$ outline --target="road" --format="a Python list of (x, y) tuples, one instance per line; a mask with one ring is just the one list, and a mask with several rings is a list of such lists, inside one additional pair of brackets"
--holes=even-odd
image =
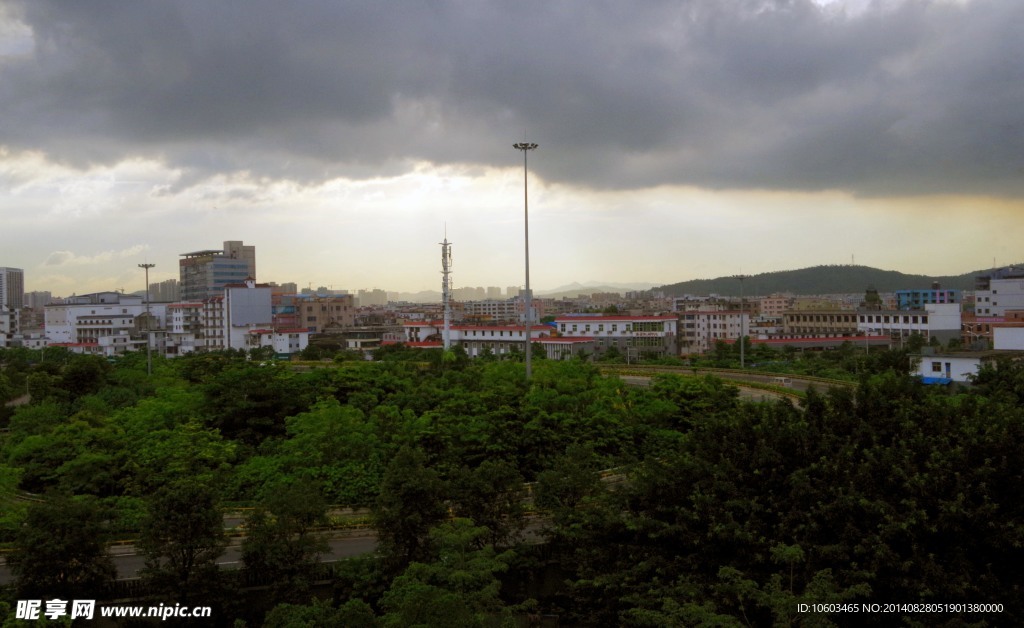
[[(331, 552), (321, 557), (321, 562), (328, 562), (371, 553), (377, 549), (377, 534), (371, 530), (360, 530), (355, 532), (335, 532), (328, 542)], [(137, 578), (145, 563), (144, 557), (138, 554), (132, 545), (113, 546), (109, 550), (118, 573), (118, 579), (130, 579)], [(236, 569), (240, 567), (241, 551), (240, 540), (235, 538), (216, 563), (224, 569)], [(0, 585), (9, 584), (13, 579), (9, 567), (0, 558)]]

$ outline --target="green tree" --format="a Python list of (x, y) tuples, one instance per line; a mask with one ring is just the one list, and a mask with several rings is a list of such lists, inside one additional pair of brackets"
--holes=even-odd
[(162, 489), (149, 499), (146, 518), (143, 522), (138, 547), (146, 558), (146, 565), (142, 572), (143, 577), (157, 589), (170, 595), (174, 600), (185, 604), (195, 601), (213, 599), (222, 590), (216, 560), (223, 552), (227, 544), (222, 516), (213, 491), (207, 486), (187, 480), (181, 480)]
[(430, 556), (429, 529), (443, 519), (447, 513), (445, 499), (447, 492), (445, 484), (434, 470), (425, 466), (425, 457), (421, 451), (406, 446), (399, 450), (385, 472), (377, 501), (373, 510), (374, 526), (378, 533), (380, 549), (390, 569), (399, 571), (411, 562), (425, 560)]
[(42, 502), (32, 504), (28, 510), (26, 519), (15, 540), (15, 548), (6, 558), (15, 579), (15, 585), (21, 597), (51, 596), (66, 599), (77, 597), (95, 597), (96, 593), (114, 580), (116, 573), (113, 562), (107, 554), (104, 544), (104, 516), (95, 500), (52, 495)]
[(327, 506), (319, 490), (309, 482), (284, 480), (270, 487), (265, 497), (246, 520), (247, 535), (242, 544), (242, 560), (247, 570), (256, 575), (269, 580), (275, 601), (296, 602), (307, 597), (310, 585), (308, 578), (309, 569), (318, 563), (319, 557), (330, 550), (326, 540), (315, 528), (327, 524)]
[(381, 623), (385, 626), (485, 626), (501, 613), (504, 606), (499, 596), (500, 582), (497, 576), (507, 570), (512, 552), (497, 554), (492, 547), (480, 548), (480, 540), (487, 535), (487, 529), (474, 526), (472, 521), (460, 518), (434, 528), (430, 534), (437, 551), (437, 559), (429, 562), (414, 562), (396, 579), (381, 601), (381, 608), (386, 612)]

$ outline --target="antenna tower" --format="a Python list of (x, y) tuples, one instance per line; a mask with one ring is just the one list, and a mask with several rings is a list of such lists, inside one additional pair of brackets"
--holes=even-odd
[(451, 272), (451, 246), (446, 237), (441, 244), (442, 248), (442, 257), (441, 255), (443, 281), (442, 282), (442, 295), (444, 318), (444, 325), (442, 335), (444, 349), (449, 350), (451, 343), (450, 335), (451, 319), (451, 282), (450, 278)]

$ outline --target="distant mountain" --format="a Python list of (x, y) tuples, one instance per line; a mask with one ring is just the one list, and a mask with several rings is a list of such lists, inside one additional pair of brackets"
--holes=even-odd
[[(991, 269), (975, 271), (956, 276), (932, 276), (907, 274), (864, 266), (848, 265), (829, 265), (786, 271), (778, 271), (748, 276), (744, 279), (743, 292), (747, 295), (768, 295), (774, 293), (791, 293), (797, 295), (806, 295), (840, 293), (862, 293), (871, 285), (880, 292), (892, 292), (903, 289), (928, 289), (936, 281), (944, 288), (966, 290), (973, 290), (976, 277), (990, 273)], [(740, 294), (740, 282), (734, 277), (721, 277), (713, 279), (699, 279), (656, 287), (671, 296), (717, 294), (734, 296)]]
[(595, 293), (614, 293), (623, 294), (630, 291), (639, 291), (651, 289), (655, 285), (651, 283), (606, 283), (590, 282), (583, 284), (574, 281), (573, 283), (548, 290), (534, 290), (534, 295), (549, 298), (573, 298), (582, 294), (589, 295)]

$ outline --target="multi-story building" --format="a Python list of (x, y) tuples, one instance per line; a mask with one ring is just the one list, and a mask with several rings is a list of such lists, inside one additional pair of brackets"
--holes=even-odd
[(762, 317), (767, 318), (782, 319), (785, 311), (791, 310), (795, 298), (791, 295), (773, 294), (773, 295), (752, 299), (758, 303), (761, 318)]
[(675, 356), (679, 354), (679, 347), (677, 341), (677, 327), (680, 319), (673, 314), (632, 316), (628, 315), (563, 315), (555, 318), (554, 325), (559, 336), (565, 338), (593, 338), (595, 352), (601, 353), (613, 347), (629, 358), (641, 359), (645, 358)]
[(224, 349), (249, 349), (248, 332), (253, 329), (273, 328), (271, 286), (264, 284), (256, 284), (254, 280), (249, 279), (240, 284), (230, 284), (224, 287), (223, 312)]
[[(460, 302), (463, 318), (467, 320), (501, 322), (524, 322), (525, 301), (517, 297), (504, 300), (489, 300)], [(531, 301), (532, 321), (536, 322), (542, 317), (547, 315), (547, 299), (535, 299)]]
[(144, 332), (149, 331), (161, 332), (166, 313), (166, 304), (156, 303), (145, 304), (142, 296), (121, 294), (117, 292), (101, 292), (66, 298), (62, 304), (51, 304), (45, 308), (45, 332), (48, 343), (52, 346), (63, 346), (77, 352), (111, 356), (145, 346)]
[(388, 296), (386, 290), (376, 289), (369, 290), (361, 289), (357, 292), (358, 307), (377, 306), (386, 306), (388, 303)]
[(48, 291), (33, 291), (25, 293), (24, 298), (24, 307), (40, 310), (41, 312), (44, 307), (52, 302), (52, 293)]
[(886, 334), (895, 339), (905, 339), (914, 334), (919, 334), (927, 340), (934, 338), (941, 342), (947, 342), (952, 339), (960, 339), (962, 332), (960, 304), (927, 304), (920, 310), (881, 310), (857, 311), (857, 329), (862, 334)]
[(174, 303), (166, 305), (166, 354), (170, 357), (200, 351), (205, 347), (203, 335), (202, 316), (204, 304), (200, 303)]
[(1007, 311), (1024, 309), (1024, 269), (1011, 267), (997, 270), (989, 275), (976, 278), (974, 300), (975, 298), (975, 314), (980, 317), (1003, 317)]
[[(452, 345), (460, 345), (470, 357), (476, 357), (488, 351), (495, 355), (505, 355), (523, 351), (526, 337), (525, 326), (509, 325), (451, 325), (450, 329)], [(416, 347), (433, 348), (442, 347), (442, 336), (444, 325), (442, 321), (406, 321), (403, 325), (405, 344)], [(551, 336), (552, 328), (545, 325), (531, 327), (530, 337), (532, 342)]]
[(12, 310), (19, 310), (24, 307), (24, 271), (18, 268), (4, 267), (0, 267), (0, 308), (6, 308)]
[(180, 284), (180, 300), (192, 302), (219, 296), (225, 285), (243, 283), (248, 279), (256, 277), (255, 246), (244, 246), (241, 241), (224, 241), (224, 250), (204, 250), (181, 254), (182, 258), (179, 262)]
[(0, 305), (0, 347), (4, 347), (11, 346), (14, 342), (16, 337), (19, 333), (19, 316), (20, 310), (9, 309)]
[(271, 348), (277, 355), (289, 355), (301, 352), (308, 346), (310, 333), (304, 328), (280, 329), (271, 329), (252, 329), (247, 332), (247, 349)]
[(294, 300), (296, 319), (295, 326), (305, 328), (311, 333), (324, 333), (346, 329), (353, 327), (356, 308), (353, 295), (301, 295)]
[(858, 324), (858, 316), (856, 311), (850, 310), (831, 310), (811, 310), (787, 311), (783, 313), (783, 334), (789, 338), (810, 337), (827, 337), (852, 336), (857, 334)]
[(180, 297), (179, 282), (175, 279), (171, 279), (149, 285), (149, 299), (152, 301), (171, 302), (179, 301)]
[(684, 311), (679, 314), (679, 323), (680, 353), (686, 354), (704, 353), (712, 349), (717, 341), (738, 340), (743, 332), (750, 336), (750, 313), (739, 310), (706, 310), (704, 311)]
[(943, 304), (954, 303), (958, 304), (962, 302), (962, 294), (961, 290), (943, 289), (937, 284), (933, 284), (931, 289), (918, 289), (896, 290), (895, 295), (898, 310), (907, 310), (922, 309), (925, 304)]

